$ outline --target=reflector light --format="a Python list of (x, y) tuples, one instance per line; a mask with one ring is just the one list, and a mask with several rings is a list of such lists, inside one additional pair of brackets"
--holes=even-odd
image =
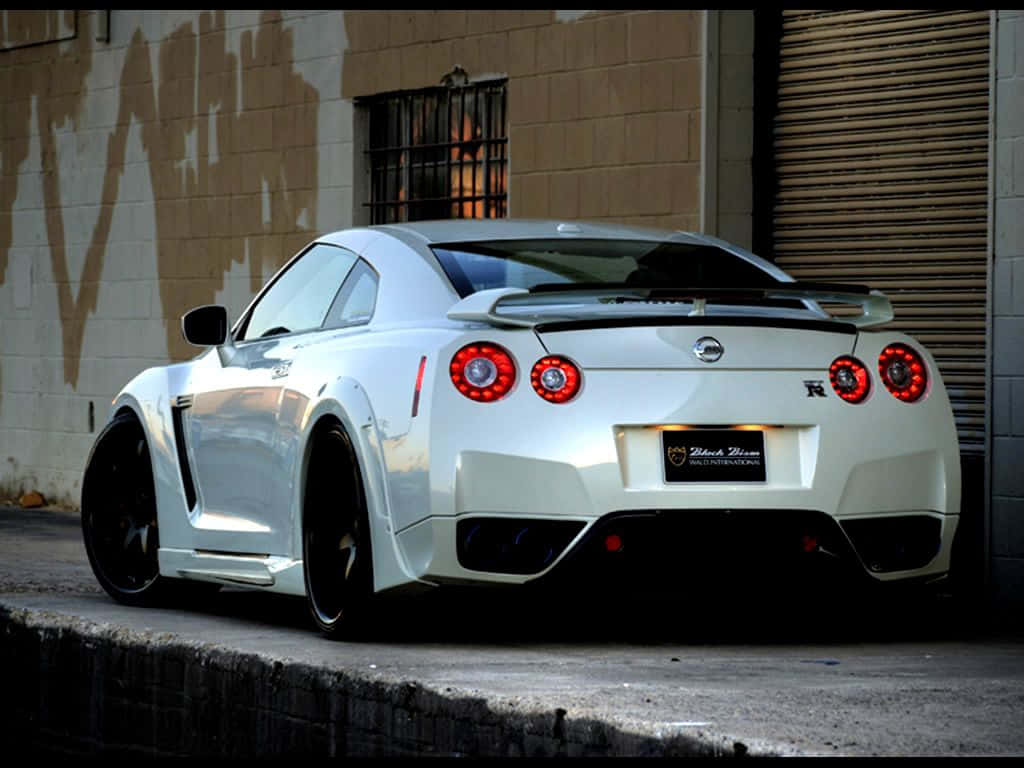
[(540, 359), (533, 367), (531, 374), (531, 383), (536, 393), (549, 402), (562, 403), (569, 401), (578, 393), (582, 382), (580, 371), (571, 361), (559, 356), (549, 356)]
[(426, 356), (422, 356), (420, 361), (416, 380), (412, 405), (411, 416), (416, 418), (418, 411), (418, 407), (424, 372), (426, 361), (427, 360)]
[(605, 540), (605, 547), (608, 552), (617, 552), (621, 550), (624, 545), (620, 536), (616, 534), (609, 534)]
[(497, 367), (491, 360), (481, 357), (477, 357), (469, 361), (465, 367), (463, 373), (469, 383), (474, 386), (480, 388), (485, 388), (495, 381), (498, 373)]
[(843, 400), (853, 403), (858, 403), (864, 400), (870, 390), (870, 379), (867, 368), (857, 359), (851, 356), (841, 356), (832, 363), (829, 370), (829, 378), (834, 390)]
[(811, 553), (817, 550), (818, 546), (818, 542), (815, 537), (808, 535), (804, 535), (802, 538), (802, 548), (805, 553)]
[(914, 402), (923, 396), (927, 388), (928, 374), (923, 358), (913, 349), (903, 344), (893, 344), (886, 347), (879, 356), (878, 369), (883, 382), (890, 393), (897, 398), (905, 402)]
[(455, 353), (450, 364), (450, 377), (457, 390), (469, 399), (484, 402), (491, 402), (501, 399), (512, 389), (516, 379), (516, 369), (510, 353), (498, 345), (486, 342), (479, 342), (464, 346)]

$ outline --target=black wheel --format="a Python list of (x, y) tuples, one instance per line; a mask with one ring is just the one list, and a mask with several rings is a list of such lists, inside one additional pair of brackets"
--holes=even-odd
[(156, 504), (150, 455), (142, 427), (133, 415), (123, 414), (118, 416), (103, 429), (93, 447), (83, 478), (81, 510), (84, 542), (91, 567), (101, 586), (117, 601), (131, 605), (152, 605), (166, 594), (166, 580), (159, 576), (157, 556), (159, 545)]
[(373, 587), (372, 560), (365, 495), (357, 458), (350, 439), (339, 423), (324, 428), (314, 440), (307, 478), (303, 515), (303, 567), (308, 604), (314, 621), (321, 631), (331, 639), (354, 638), (365, 633)]

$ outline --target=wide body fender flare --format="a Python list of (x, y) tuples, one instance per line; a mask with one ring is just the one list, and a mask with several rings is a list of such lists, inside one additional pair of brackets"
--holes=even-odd
[(351, 439), (359, 465), (370, 521), (374, 584), (376, 593), (415, 582), (429, 589), (433, 584), (416, 579), (398, 542), (390, 512), (390, 496), (387, 481), (387, 469), (376, 417), (368, 395), (360, 383), (351, 377), (342, 376), (326, 386), (318, 401), (310, 409), (302, 426), (302, 459), (296, 468), (294, 508), (296, 512), (293, 531), (294, 555), (299, 560), (302, 556), (302, 509), (308, 469), (314, 445), (314, 436), (317, 426), (326, 419), (333, 419), (340, 423)]

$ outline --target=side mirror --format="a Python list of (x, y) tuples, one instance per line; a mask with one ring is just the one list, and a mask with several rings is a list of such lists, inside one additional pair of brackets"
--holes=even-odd
[(204, 305), (191, 310), (182, 317), (182, 330), (184, 338), (191, 344), (199, 346), (220, 346), (226, 342), (228, 335), (228, 324), (227, 309), (220, 305)]

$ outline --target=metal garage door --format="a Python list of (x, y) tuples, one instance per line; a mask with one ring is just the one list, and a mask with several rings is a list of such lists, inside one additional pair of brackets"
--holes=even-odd
[(801, 279), (860, 282), (886, 292), (893, 300), (897, 319), (889, 326), (911, 334), (928, 346), (938, 361), (952, 400), (963, 453), (977, 453), (984, 449), (985, 324), (990, 21), (988, 11), (875, 11), (783, 11), (774, 148), (778, 186), (773, 211), (773, 243), (778, 265)]

